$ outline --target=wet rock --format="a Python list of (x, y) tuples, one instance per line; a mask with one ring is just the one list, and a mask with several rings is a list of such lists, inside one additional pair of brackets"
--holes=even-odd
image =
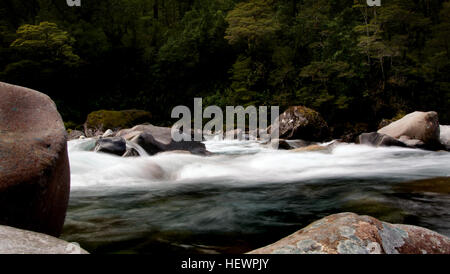
[(101, 138), (97, 140), (95, 149), (93, 150), (96, 152), (100, 152), (112, 154), (119, 156), (120, 156), (124, 155), (127, 150), (126, 146), (126, 142), (124, 138), (120, 137), (112, 137), (108, 138)]
[(103, 138), (113, 137), (115, 133), (110, 129), (109, 129), (102, 135), (102, 139)]
[(136, 149), (127, 147), (126, 150), (126, 152), (121, 156), (124, 157), (136, 157), (140, 156), (139, 152)]
[(194, 141), (184, 141), (176, 142), (172, 139), (171, 132), (171, 128), (152, 126), (154, 125), (139, 125), (132, 128), (119, 131), (116, 135), (132, 142), (142, 147), (148, 154), (153, 155), (160, 152), (178, 150), (188, 151), (194, 154), (201, 155), (208, 155), (210, 154), (203, 143)]
[(407, 115), (400, 119), (378, 130), (378, 133), (385, 134), (389, 136), (397, 139), (402, 136), (406, 136), (410, 139), (415, 139), (423, 141), (426, 145), (434, 145), (439, 143), (440, 130), (439, 128), (438, 115), (435, 111), (427, 112), (421, 112), (417, 111)]
[(450, 253), (450, 239), (445, 236), (421, 227), (407, 225), (386, 223), (369, 216), (362, 216), (352, 213), (341, 213), (329, 216), (317, 221), (302, 229), (275, 243), (253, 251), (249, 254), (314, 254), (318, 253), (331, 254), (445, 254)]
[(59, 236), (63, 226), (68, 203), (70, 184), (70, 175), (67, 151), (67, 133), (60, 115), (54, 103), (48, 96), (33, 90), (0, 82), (0, 224), (41, 232), (54, 236)]
[(378, 133), (377, 132), (374, 132), (370, 133), (365, 133), (361, 134), (358, 138), (359, 144), (369, 145), (378, 147), (379, 146), (395, 146), (404, 147), (408, 146), (404, 143), (394, 138), (387, 135)]
[(283, 113), (279, 117), (275, 122), (279, 127), (279, 139), (298, 139), (310, 141), (323, 141), (330, 136), (328, 125), (318, 112), (302, 106), (294, 106), (289, 108)]
[(0, 226), (0, 254), (88, 254), (88, 252), (83, 249), (76, 243), (71, 243), (43, 234), (19, 229), (6, 226)]

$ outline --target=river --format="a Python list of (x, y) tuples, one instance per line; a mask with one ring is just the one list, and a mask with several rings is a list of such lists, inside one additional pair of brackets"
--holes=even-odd
[(123, 158), (105, 154), (86, 151), (81, 143), (86, 141), (69, 141), (69, 156), (71, 168), (71, 196), (62, 238), (72, 242), (77, 242), (90, 253), (241, 253), (270, 244), (302, 228), (312, 222), (330, 214), (347, 211), (369, 215), (389, 222), (419, 225), (450, 236), (450, 153), (400, 148), (380, 148), (351, 144), (336, 145), (331, 152), (294, 152), (270, 149), (254, 141), (205, 141), (206, 147), (215, 155), (206, 157), (177, 153), (170, 153), (132, 158)]

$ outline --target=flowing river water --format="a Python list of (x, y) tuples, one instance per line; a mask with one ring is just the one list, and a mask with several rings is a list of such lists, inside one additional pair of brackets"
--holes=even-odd
[(80, 243), (82, 247), (93, 253), (243, 253), (272, 243), (304, 227), (314, 221), (331, 214), (348, 211), (372, 216), (388, 222), (420, 225), (450, 237), (450, 153), (401, 148), (380, 148), (351, 144), (341, 144), (334, 147), (331, 152), (294, 152), (270, 149), (256, 142), (248, 141), (205, 141), (207, 149), (216, 154), (205, 157), (179, 153), (168, 153), (132, 158), (122, 158), (107, 154), (84, 151), (86, 147), (81, 140), (69, 141), (69, 154), (71, 169), (71, 196), (62, 238), (68, 241)]

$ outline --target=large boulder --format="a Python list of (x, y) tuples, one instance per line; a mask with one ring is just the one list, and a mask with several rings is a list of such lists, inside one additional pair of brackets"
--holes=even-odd
[(440, 140), (441, 144), (445, 146), (447, 150), (450, 150), (450, 125), (440, 125)]
[(0, 254), (88, 254), (88, 252), (83, 249), (76, 243), (71, 243), (43, 234), (0, 225)]
[(152, 117), (151, 113), (143, 110), (124, 110), (120, 111), (104, 110), (99, 110), (89, 114), (85, 123), (85, 131), (87, 137), (91, 137), (96, 134), (103, 134), (103, 131), (107, 129), (119, 129), (128, 128), (140, 123), (150, 122)]
[(208, 155), (209, 153), (203, 143), (195, 141), (184, 141), (176, 142), (172, 139), (171, 132), (171, 128), (153, 126), (153, 125), (145, 124), (147, 125), (139, 125), (132, 128), (119, 131), (116, 135), (116, 137), (123, 137), (123, 138), (141, 146), (148, 154), (153, 155), (160, 152), (169, 151), (188, 151), (194, 154), (201, 155)]
[(252, 254), (315, 254), (319, 253), (328, 254), (450, 254), (450, 239), (445, 236), (424, 228), (415, 226), (398, 224), (392, 224), (380, 221), (370, 216), (362, 216), (352, 213), (341, 213), (339, 214), (331, 215), (315, 222), (306, 227), (275, 243), (259, 249), (249, 252)]
[(65, 127), (54, 103), (48, 96), (33, 90), (0, 82), (0, 224), (11, 226), (44, 233), (55, 236), (59, 236), (63, 226), (69, 197), (70, 183), (70, 176)]
[(400, 119), (378, 130), (378, 133), (385, 134), (392, 137), (397, 139), (401, 137), (401, 136), (405, 136), (410, 139), (414, 139), (419, 140), (423, 142), (428, 145), (433, 146), (440, 143), (439, 140), (440, 132), (438, 119), (438, 115), (435, 111), (427, 112), (423, 112), (417, 111), (407, 115)]
[(328, 125), (318, 112), (303, 106), (292, 106), (279, 116), (274, 123), (279, 125), (279, 138), (284, 139), (299, 139), (309, 141), (323, 141), (328, 138), (330, 134)]
[(364, 133), (359, 136), (358, 139), (359, 144), (369, 145), (378, 147), (381, 146), (395, 146), (404, 147), (408, 146), (404, 143), (390, 136), (384, 134), (376, 133), (378, 132), (374, 132), (370, 133)]
[(101, 138), (96, 141), (96, 146), (94, 150), (96, 152), (101, 152), (115, 155), (120, 156), (124, 155), (127, 150), (126, 143), (125, 139), (121, 137), (110, 137), (106, 138)]

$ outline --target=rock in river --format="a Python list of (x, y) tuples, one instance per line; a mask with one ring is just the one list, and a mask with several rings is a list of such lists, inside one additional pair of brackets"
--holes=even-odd
[(428, 145), (435, 145), (441, 143), (439, 142), (440, 132), (438, 119), (438, 115), (435, 111), (425, 112), (415, 111), (392, 123), (387, 126), (380, 129), (377, 133), (385, 134), (394, 138), (399, 139), (400, 137), (405, 136), (409, 139), (419, 140), (423, 142)]
[(209, 153), (206, 149), (204, 143), (193, 141), (184, 141), (176, 142), (172, 139), (171, 132), (171, 128), (153, 126), (148, 124), (139, 125), (132, 128), (119, 131), (116, 136), (122, 137), (142, 147), (148, 154), (153, 155), (160, 152), (177, 150), (186, 151), (199, 155), (208, 155)]
[(361, 134), (358, 138), (359, 143), (361, 144), (374, 146), (378, 147), (379, 146), (395, 146), (404, 147), (408, 146), (404, 143), (390, 136), (383, 134), (375, 132), (370, 132), (372, 133), (365, 133)]
[(315, 254), (319, 253), (330, 254), (441, 254), (450, 254), (450, 239), (445, 236), (424, 228), (415, 226), (398, 224), (392, 224), (380, 221), (370, 216), (362, 216), (352, 213), (342, 213), (329, 216), (317, 221), (287, 237), (275, 243), (253, 251), (249, 254)]
[(292, 106), (279, 116), (279, 118), (274, 122), (279, 124), (279, 138), (286, 139), (299, 139), (309, 141), (323, 141), (330, 136), (328, 125), (318, 112), (302, 106)]
[(100, 152), (112, 154), (119, 156), (120, 156), (124, 155), (127, 150), (126, 146), (126, 142), (124, 138), (120, 137), (110, 137), (106, 138), (101, 138), (96, 141), (96, 146), (94, 150), (96, 152)]
[(65, 127), (54, 103), (48, 96), (33, 90), (0, 82), (0, 224), (11, 226), (44, 233), (58, 237), (63, 227), (68, 202), (70, 185), (70, 176)]
[(71, 243), (43, 234), (0, 225), (0, 254), (86, 254), (88, 253), (77, 244), (75, 243)]

